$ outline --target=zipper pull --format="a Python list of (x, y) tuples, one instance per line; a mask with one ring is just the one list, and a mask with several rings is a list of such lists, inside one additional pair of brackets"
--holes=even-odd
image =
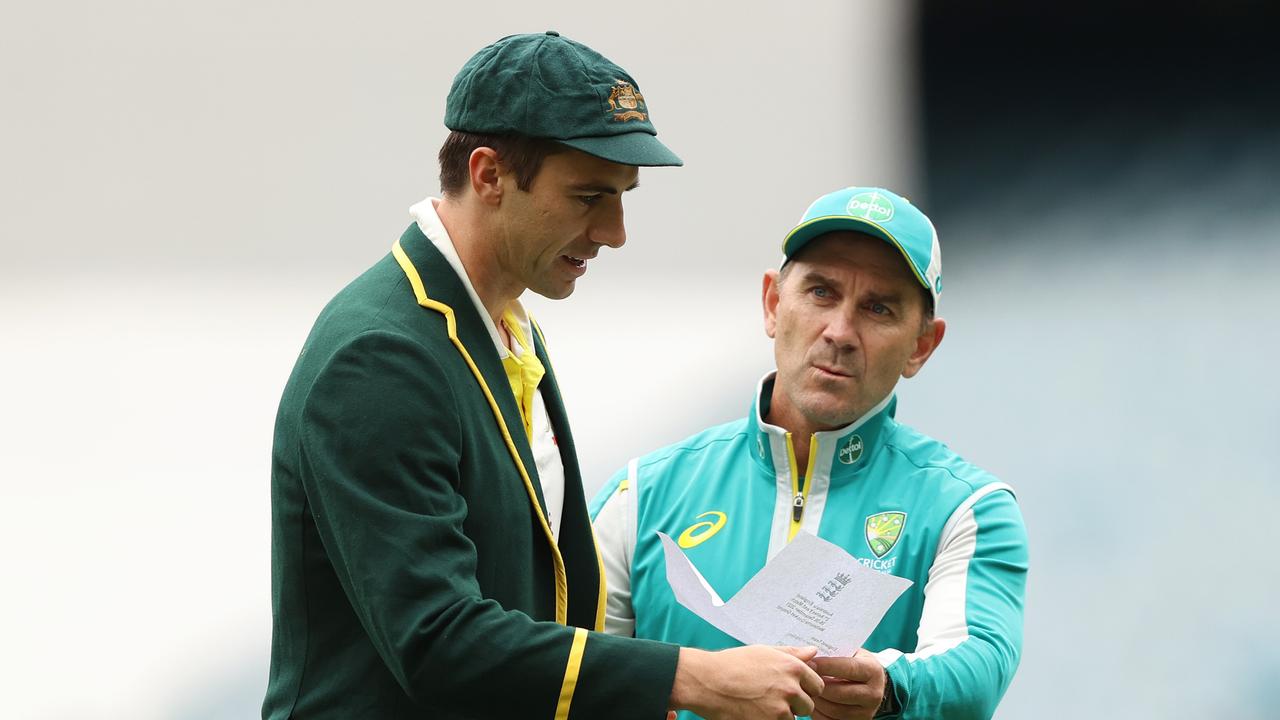
[(805, 502), (805, 498), (803, 494), (797, 493), (794, 498), (792, 503), (793, 507), (792, 516), (793, 522), (800, 522), (803, 513)]

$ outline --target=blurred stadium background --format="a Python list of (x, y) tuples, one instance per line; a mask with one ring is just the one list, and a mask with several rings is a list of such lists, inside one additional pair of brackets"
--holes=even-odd
[(760, 273), (778, 260), (780, 239), (813, 197), (846, 184), (882, 184), (907, 194), (932, 216), (943, 238), (947, 340), (921, 376), (902, 385), (899, 415), (1015, 485), (1028, 522), (1033, 560), (1023, 662), (998, 718), (1273, 716), (1280, 703), (1280, 626), (1269, 607), (1279, 589), (1275, 434), (1280, 430), (1276, 270), (1280, 265), (1280, 55), (1272, 38), (1280, 13), (1263, 2), (1078, 3), (1052, 8), (1016, 3), (825, 1), (728, 6), (658, 1), (624, 9), (568, 0), (472, 9), (399, 2), (357, 7), (295, 2), (93, 3), (77, 1), (0, 9), (0, 187), (7, 202), (0, 216), (0, 548), (0, 717), (237, 719), (257, 716), (270, 649), (268, 454), (275, 403), (311, 320), (336, 289), (381, 255), (407, 223), (407, 206), (436, 189), (435, 160), (448, 81), (470, 53), (503, 34), (555, 28), (604, 52), (638, 77), (663, 138), (687, 160), (683, 170), (647, 170), (628, 206), (629, 246), (601, 257), (568, 303), (529, 300), (546, 331), (573, 419), (589, 493), (630, 457), (746, 411), (755, 380), (772, 365), (758, 310)]

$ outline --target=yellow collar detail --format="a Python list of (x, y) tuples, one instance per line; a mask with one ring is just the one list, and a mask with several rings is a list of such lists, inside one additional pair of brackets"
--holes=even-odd
[(518, 405), (527, 438), (532, 442), (532, 424), (534, 397), (538, 386), (545, 373), (545, 369), (533, 350), (532, 345), (525, 336), (520, 324), (511, 311), (507, 310), (503, 316), (502, 321), (516, 346), (502, 360), (505, 372)]

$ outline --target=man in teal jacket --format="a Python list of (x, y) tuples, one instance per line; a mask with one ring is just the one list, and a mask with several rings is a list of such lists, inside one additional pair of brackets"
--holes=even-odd
[(603, 634), (604, 578), (592, 535), (572, 437), (541, 333), (518, 300), (526, 288), (553, 299), (567, 297), (601, 247), (619, 248), (625, 240), (621, 195), (636, 185), (638, 166), (679, 165), (679, 159), (658, 141), (640, 88), (626, 72), (589, 48), (551, 33), (507, 37), (479, 51), (458, 73), (447, 101), (446, 125), (453, 131), (440, 153), (443, 198), (429, 198), (411, 208), (414, 221), (385, 257), (338, 294), (323, 311), (306, 341), (280, 402), (272, 459), (272, 559), (273, 645), (263, 718), (661, 718), (668, 709), (689, 708), (723, 717), (768, 717), (810, 710), (823, 682), (806, 664), (815, 649), (752, 648), (716, 653)]
[(783, 242), (783, 268), (764, 275), (763, 300), (766, 332), (775, 341), (776, 372), (766, 375), (755, 390), (750, 415), (631, 461), (598, 493), (591, 510), (608, 578), (607, 631), (710, 649), (739, 644), (677, 603), (667, 583), (659, 530), (674, 538), (720, 597), (730, 598), (802, 529), (840, 545), (864, 565), (914, 581), (852, 658), (817, 658), (816, 667), (827, 681), (813, 718), (990, 718), (1016, 670), (1020, 653), (1027, 554), (1024, 525), (1010, 487), (956, 455), (943, 444), (895, 421), (895, 383), (917, 374), (944, 337), (945, 323), (933, 314), (941, 287), (941, 252), (932, 223), (907, 200), (880, 188), (846, 188), (818, 198)]

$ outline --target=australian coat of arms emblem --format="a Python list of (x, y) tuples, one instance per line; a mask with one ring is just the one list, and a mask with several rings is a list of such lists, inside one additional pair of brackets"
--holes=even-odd
[(639, 92), (628, 82), (621, 80), (616, 80), (611, 90), (608, 101), (613, 120), (620, 122), (635, 120), (643, 121), (647, 120), (647, 115), (643, 95)]

